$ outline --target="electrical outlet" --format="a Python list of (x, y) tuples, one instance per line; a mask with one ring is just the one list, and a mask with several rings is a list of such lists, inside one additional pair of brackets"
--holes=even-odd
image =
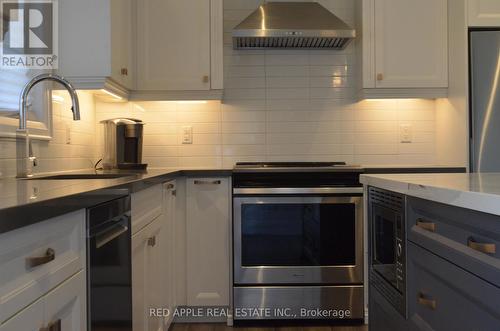
[(66, 144), (71, 144), (71, 125), (68, 123), (67, 122), (65, 129), (65, 136)]
[(182, 127), (182, 144), (193, 144), (193, 133), (192, 126), (186, 126)]
[(411, 124), (401, 124), (400, 127), (400, 142), (403, 143), (412, 143), (413, 137), (413, 129)]

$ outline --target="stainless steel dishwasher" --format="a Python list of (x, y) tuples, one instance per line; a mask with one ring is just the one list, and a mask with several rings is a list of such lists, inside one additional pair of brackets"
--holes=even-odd
[(88, 331), (102, 331), (106, 330), (127, 331), (132, 331), (132, 300), (131, 267), (131, 228), (130, 197), (126, 196), (87, 209), (87, 281)]

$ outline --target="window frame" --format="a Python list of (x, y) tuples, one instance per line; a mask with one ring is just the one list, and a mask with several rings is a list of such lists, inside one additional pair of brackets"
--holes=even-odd
[[(28, 132), (31, 139), (40, 140), (51, 140), (53, 137), (53, 121), (52, 93), (52, 89), (46, 88), (43, 93), (39, 111), (36, 112), (41, 119), (37, 121), (33, 120), (28, 120), (27, 122)], [(19, 111), (0, 112), (0, 138), (15, 138), (17, 135), (17, 130), (19, 126)]]

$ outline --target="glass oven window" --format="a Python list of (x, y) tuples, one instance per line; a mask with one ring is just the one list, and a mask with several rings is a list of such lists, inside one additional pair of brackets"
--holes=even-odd
[(322, 266), (355, 265), (355, 205), (351, 203), (325, 204), (318, 203), (288, 204), (243, 204), (241, 209), (242, 255), (242, 266)]

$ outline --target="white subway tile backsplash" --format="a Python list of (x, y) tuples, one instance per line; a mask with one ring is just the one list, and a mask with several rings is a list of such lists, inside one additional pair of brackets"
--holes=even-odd
[(288, 77), (309, 77), (309, 67), (305, 65), (303, 66), (295, 65), (291, 65), (287, 66), (283, 65), (284, 66), (266, 66), (264, 71), (266, 76), (269, 77), (285, 78)]
[(266, 122), (223, 122), (222, 125), (222, 133), (266, 133)]
[(240, 145), (253, 144), (251, 145), (260, 144), (265, 144), (266, 142), (266, 138), (265, 134), (232, 134), (226, 133), (222, 135), (222, 143), (225, 145)]

